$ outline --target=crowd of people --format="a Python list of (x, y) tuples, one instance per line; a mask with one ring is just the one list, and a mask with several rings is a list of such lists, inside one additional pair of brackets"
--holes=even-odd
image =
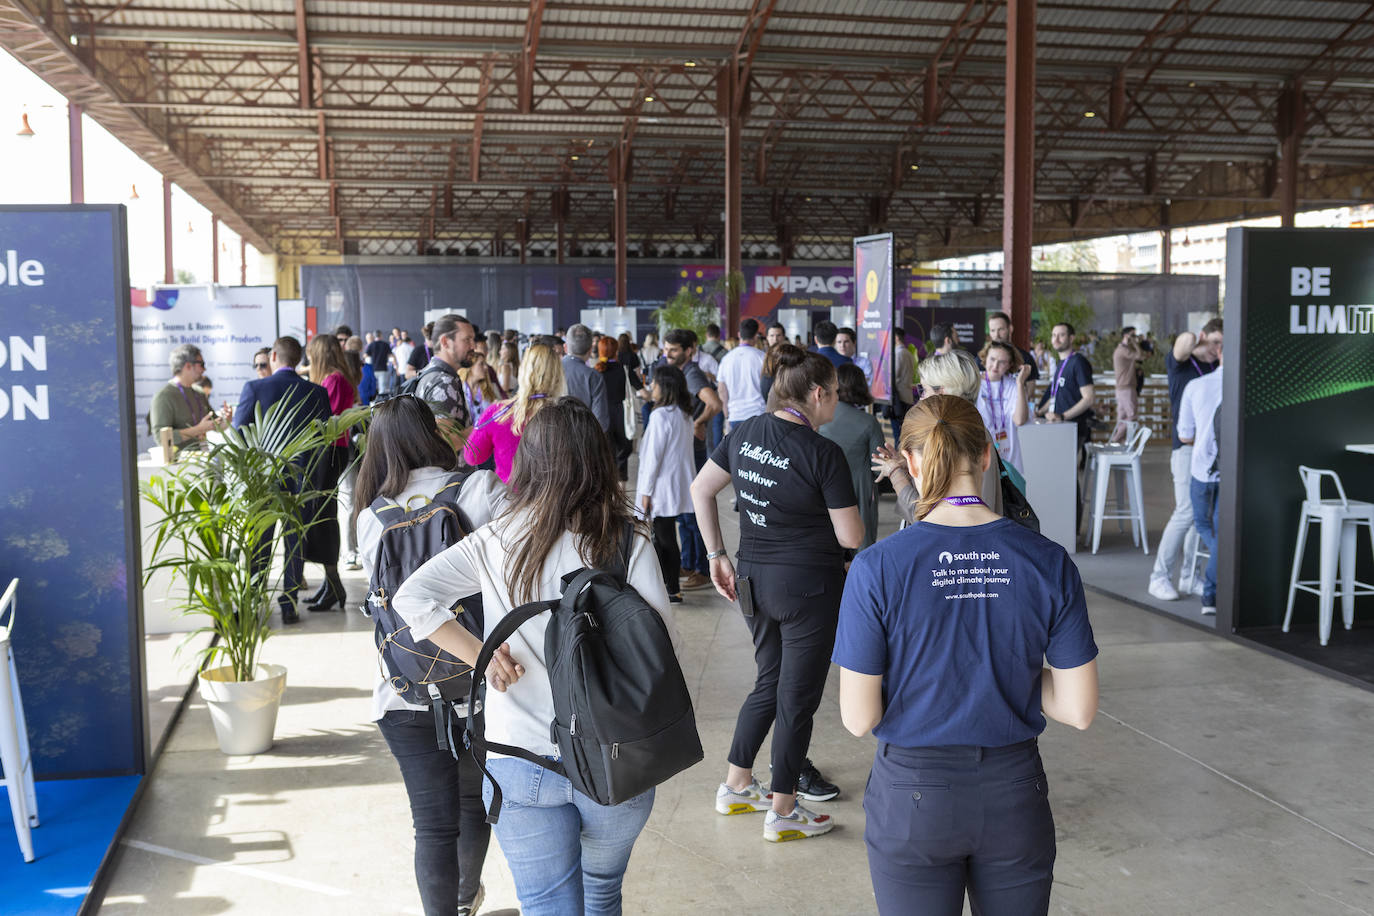
[[(1010, 485), (1025, 490), (1019, 428), (1033, 419), (1075, 424), (1080, 446), (1091, 436), (1095, 399), (1092, 368), (1066, 322), (1051, 328), (1049, 350), (1016, 347), (1010, 317), (996, 312), (979, 355), (962, 348), (951, 326), (935, 325), (923, 357), (893, 328), (894, 396), (880, 414), (870, 393), (875, 366), (858, 352), (855, 329), (818, 321), (808, 344), (748, 317), (724, 340), (718, 325), (646, 335), (640, 344), (577, 324), (549, 335), (484, 334), (460, 314), (439, 317), (414, 340), (401, 329), (355, 336), (347, 326), (311, 340), (305, 369), (299, 342), (283, 337), (258, 354), (236, 410), (213, 411), (196, 386), (205, 369), (196, 348), (179, 347), (149, 423), (173, 429), (173, 445), (194, 448), (216, 425), (253, 423), (256, 409), (292, 396), (320, 419), (359, 403), (375, 403), (362, 455), (347, 437), (332, 444), (314, 486), (340, 495), (309, 510), (344, 518), (304, 544), (288, 544), (282, 622), (294, 623), (303, 562), (320, 563), (324, 580), (309, 609), (323, 612), (344, 606), (341, 561), (371, 576), (383, 523), (371, 506), (381, 497), (409, 507), (453, 491), (466, 536), (407, 578), (392, 602), (414, 635), (471, 664), (482, 638), (460, 625), (454, 611), (479, 594), (485, 632), (521, 603), (558, 598), (565, 575), (586, 566), (612, 568), (622, 526), (633, 531), (622, 574), (672, 632), (684, 591), (711, 589), (738, 608), (754, 644), (756, 679), (741, 703), (713, 806), (720, 815), (762, 814), (766, 841), (821, 837), (836, 825), (818, 806), (842, 793), (809, 758), (814, 721), (832, 661), (840, 668), (840, 709), (846, 729), (880, 739), (863, 805), (872, 879), (881, 912), (958, 913), (966, 892), (979, 913), (1046, 912), (1054, 860), (1054, 832), (1036, 740), (1048, 717), (1085, 729), (1096, 711), (1096, 651), (1078, 571), (1064, 549), (1005, 515)], [(493, 754), (488, 768), (505, 795), (496, 831), (526, 913), (616, 913), (630, 852), (652, 809), (654, 792), (604, 807), (527, 761)], [(415, 825), (415, 875), (426, 914), (476, 913), (490, 832), (481, 810), (493, 797), (470, 756), (436, 746), (434, 709), (399, 696), (379, 674), (371, 712), (400, 767)], [(1215, 608), (1216, 416), (1220, 397), (1220, 320), (1178, 338), (1167, 358), (1174, 423), (1175, 506), (1149, 582), (1152, 595), (1178, 598), (1172, 584), (1186, 535), (1196, 529), (1213, 554), (1201, 586), (1203, 604)], [(543, 625), (537, 618), (519, 627), (487, 668), (486, 728), (491, 739), (557, 759)], [(1120, 433), (1134, 418), (1134, 401), (1123, 395), (1143, 356), (1128, 327), (1114, 353)], [(888, 479), (904, 529), (878, 539), (878, 492)], [(731, 556), (721, 512), (738, 515), (739, 542)], [(771, 730), (767, 784), (753, 769)]]

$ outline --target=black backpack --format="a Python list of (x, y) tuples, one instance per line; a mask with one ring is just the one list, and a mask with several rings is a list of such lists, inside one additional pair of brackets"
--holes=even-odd
[(1038, 517), (1029, 502), (1023, 490), (1024, 478), (1002, 460), (995, 447), (992, 452), (998, 466), (999, 483), (1003, 502), (1003, 516), (1039, 534), (1040, 528)]
[[(390, 601), (403, 582), (422, 564), (466, 536), (456, 503), (467, 474), (453, 474), (443, 488), (426, 505), (409, 510), (386, 497), (378, 497), (370, 507), (384, 525), (374, 564), (369, 593), (362, 612), (373, 619), (375, 641), (388, 683), (404, 700), (419, 705), (440, 706), (439, 701), (466, 701), (472, 687), (471, 667), (429, 641), (413, 639), (408, 625), (393, 609)], [(457, 619), (480, 639), (484, 627), (479, 594), (462, 600)]]
[(545, 654), (556, 713), (549, 730), (562, 762), (555, 762), (522, 748), (486, 742), (476, 709), (478, 683), (473, 683), (465, 742), (494, 788), (487, 821), (496, 824), (502, 804), (502, 790), (486, 769), (486, 752), (492, 751), (520, 758), (566, 777), (575, 789), (603, 805), (615, 805), (639, 795), (704, 759), (689, 692), (662, 617), (624, 580), (634, 531), (628, 525), (621, 552), (621, 568), (612, 571), (583, 568), (565, 576), (561, 600), (528, 603), (511, 611), (493, 629), (476, 661), (476, 669), (484, 672), (494, 653), (520, 626), (541, 613), (553, 613), (545, 634)]

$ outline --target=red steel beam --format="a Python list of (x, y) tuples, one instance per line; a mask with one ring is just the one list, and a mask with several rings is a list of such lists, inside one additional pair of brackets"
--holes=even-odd
[(526, 115), (533, 111), (533, 93), (535, 74), (535, 62), (538, 48), (543, 16), (546, 4), (545, 0), (530, 0), (521, 48), (520, 65), (518, 73), (518, 110)]
[(1003, 237), (1004, 262), (1002, 292), (1003, 311), (1011, 315), (1017, 346), (1028, 347), (1031, 324), (1031, 252), (1034, 223), (1034, 205), (1036, 0), (1007, 0), (1006, 29), (1006, 88), (1005, 95)]
[(1296, 79), (1282, 89), (1279, 99), (1277, 129), (1280, 142), (1280, 154), (1278, 184), (1281, 226), (1293, 227), (1298, 203), (1298, 187), (1301, 146), (1306, 127), (1306, 111), (1302, 79)]
[(488, 59), (483, 68), (476, 104), (477, 112), (474, 118), (471, 143), (470, 158), (470, 180), (475, 183), (480, 181), (482, 139), (485, 119), (485, 111), (490, 91), (493, 61)]
[(298, 104), (301, 109), (310, 109), (312, 96), (310, 79), (311, 71), (310, 52), (305, 0), (295, 0), (295, 21), (297, 52), (298, 86)]

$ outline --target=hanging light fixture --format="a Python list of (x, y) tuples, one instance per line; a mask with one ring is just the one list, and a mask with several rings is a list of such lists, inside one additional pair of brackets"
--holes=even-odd
[(17, 132), (17, 136), (26, 137), (31, 137), (35, 135), (35, 131), (31, 128), (28, 116), (27, 111), (21, 112), (21, 127)]
[(128, 200), (137, 200), (141, 198), (137, 191), (136, 184), (131, 184), (131, 193)]

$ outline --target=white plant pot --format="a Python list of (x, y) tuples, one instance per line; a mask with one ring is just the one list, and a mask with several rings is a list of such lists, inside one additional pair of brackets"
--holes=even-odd
[(278, 710), (286, 682), (286, 669), (281, 665), (259, 664), (257, 677), (251, 681), (234, 681), (232, 666), (204, 670), (199, 676), (200, 692), (209, 709), (220, 749), (227, 755), (252, 755), (266, 752), (272, 745)]

